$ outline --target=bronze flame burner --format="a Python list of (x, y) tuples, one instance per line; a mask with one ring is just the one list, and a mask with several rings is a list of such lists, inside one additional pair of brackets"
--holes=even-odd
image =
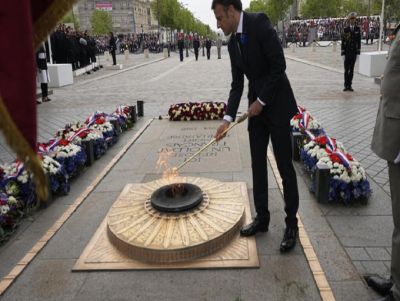
[(176, 183), (174, 184), (166, 185), (159, 188), (152, 193), (150, 200), (153, 207), (157, 210), (163, 212), (182, 212), (190, 210), (198, 206), (203, 200), (203, 194), (201, 189), (197, 186), (193, 184), (189, 183)]

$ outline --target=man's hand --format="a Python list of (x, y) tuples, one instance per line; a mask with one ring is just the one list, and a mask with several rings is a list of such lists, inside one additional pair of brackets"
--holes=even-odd
[(214, 138), (216, 138), (216, 141), (218, 141), (225, 137), (227, 133), (223, 134), (225, 130), (229, 127), (230, 123), (229, 121), (223, 120), (222, 124), (219, 126), (215, 135)]
[(263, 108), (263, 105), (257, 100), (253, 102), (248, 109), (248, 117), (250, 118), (254, 116), (258, 116), (261, 112)]

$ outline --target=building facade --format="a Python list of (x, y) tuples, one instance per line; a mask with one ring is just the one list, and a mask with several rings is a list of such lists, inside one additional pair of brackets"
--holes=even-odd
[(80, 27), (81, 30), (91, 30), (91, 24), (90, 20), (94, 10), (99, 9), (109, 12), (112, 18), (113, 26), (113, 31), (116, 33), (143, 33), (156, 32), (158, 27), (157, 21), (153, 15), (150, 6), (150, 0), (81, 0), (75, 5), (73, 10), (75, 17), (79, 19)]

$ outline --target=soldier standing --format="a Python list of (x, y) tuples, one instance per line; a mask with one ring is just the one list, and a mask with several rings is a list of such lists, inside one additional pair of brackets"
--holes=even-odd
[(183, 37), (181, 34), (178, 40), (178, 46), (180, 58), (181, 63), (182, 62), (184, 58), (183, 55), (184, 44)]
[(341, 55), (344, 61), (344, 66), (345, 70), (344, 77), (344, 91), (354, 91), (352, 87), (352, 83), (354, 71), (354, 67), (357, 57), (360, 53), (361, 47), (361, 32), (360, 28), (356, 24), (356, 20), (357, 14), (353, 12), (348, 15), (349, 26), (345, 27), (342, 36)]
[(210, 52), (212, 44), (211, 40), (209, 39), (211, 38), (207, 38), (205, 43), (207, 55), (207, 59), (210, 60)]
[(198, 60), (199, 51), (200, 45), (200, 41), (198, 36), (197, 33), (196, 33), (193, 40), (193, 45), (196, 61)]

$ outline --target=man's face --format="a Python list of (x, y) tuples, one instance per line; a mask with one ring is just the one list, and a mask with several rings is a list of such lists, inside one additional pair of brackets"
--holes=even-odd
[(357, 18), (350, 18), (350, 23), (353, 27), (355, 25), (356, 19)]
[(226, 9), (223, 5), (219, 4), (218, 3), (215, 7), (214, 12), (217, 22), (217, 27), (222, 29), (225, 35), (228, 35), (235, 31), (236, 31), (234, 17), (234, 9), (232, 5), (228, 6)]

